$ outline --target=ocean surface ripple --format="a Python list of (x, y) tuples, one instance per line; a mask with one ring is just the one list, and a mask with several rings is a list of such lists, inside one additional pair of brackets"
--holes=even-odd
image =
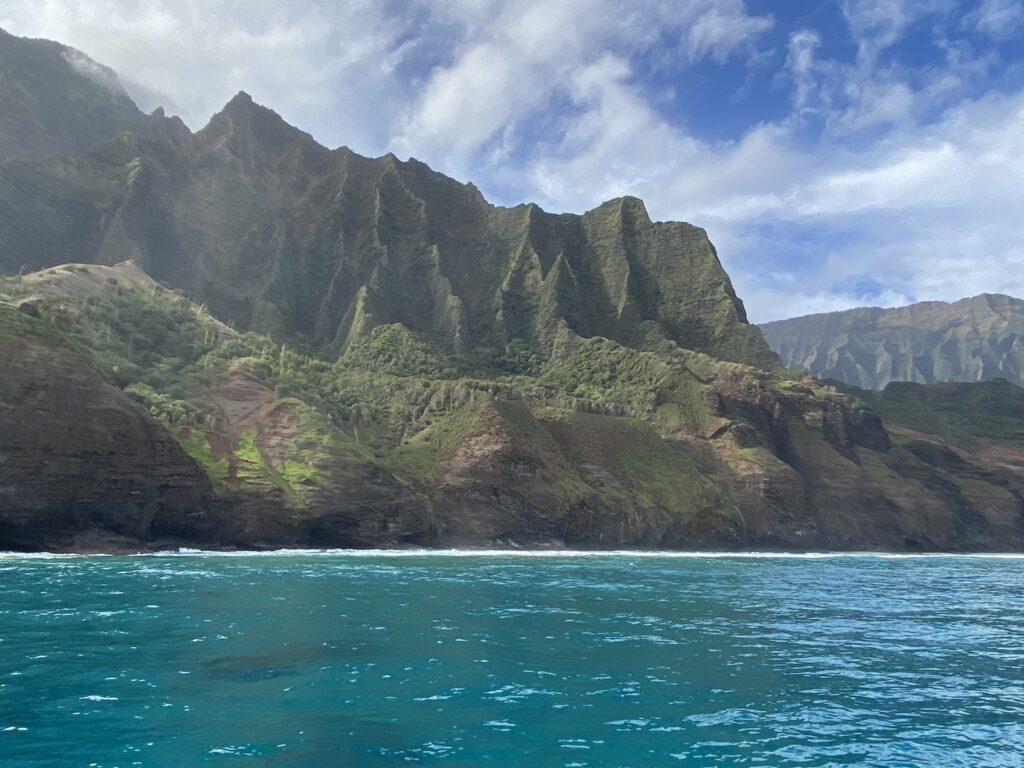
[(674, 557), (622, 553), (580, 557), (560, 552), (526, 557), (503, 553), (372, 553), (228, 555), (194, 553), (131, 557), (32, 557), (0, 555), (0, 763), (4, 766), (473, 766), (971, 766), (1024, 766), (1024, 559), (990, 557)]

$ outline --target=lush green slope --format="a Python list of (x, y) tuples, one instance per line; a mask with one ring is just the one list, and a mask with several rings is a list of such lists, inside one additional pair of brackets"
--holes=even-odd
[(882, 389), (891, 381), (935, 382), (940, 381), (981, 381), (1001, 377), (1024, 385), (1024, 301), (1001, 295), (983, 295), (951, 303), (928, 302), (895, 309), (866, 308), (796, 318), (765, 324), (760, 327), (772, 349), (780, 355), (784, 364), (823, 378), (833, 378), (867, 389)]
[[(2, 281), (0, 289), (11, 303), (7, 314), (85, 359), (172, 435), (213, 489), (211, 524), (181, 537), (189, 543), (254, 546), (515, 543), (521, 545), (564, 543), (580, 546), (998, 548), (1021, 538), (1021, 478), (1013, 466), (960, 458), (955, 466), (924, 449), (935, 439), (899, 433), (894, 443), (875, 415), (856, 400), (810, 380), (786, 379), (748, 366), (722, 362), (667, 341), (646, 352), (603, 338), (581, 338), (563, 322), (553, 337), (549, 359), (448, 357), (433, 342), (398, 324), (379, 327), (334, 359), (303, 352), (259, 334), (236, 332), (193, 303), (153, 282), (132, 263), (110, 267), (76, 264)], [(25, 403), (7, 398), (8, 411), (32, 420)], [(12, 358), (11, 369), (25, 368), (28, 361)], [(16, 304), (40, 319), (13, 312)]]
[(933, 435), (967, 449), (977, 449), (991, 443), (1024, 450), (1024, 390), (1003, 378), (976, 383), (947, 382), (924, 385), (907, 382), (892, 382), (881, 391), (846, 390), (869, 403), (883, 418), (887, 424)]

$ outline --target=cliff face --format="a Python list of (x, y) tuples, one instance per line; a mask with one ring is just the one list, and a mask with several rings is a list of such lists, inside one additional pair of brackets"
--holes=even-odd
[[(582, 336), (601, 335), (634, 347), (666, 338), (732, 360), (772, 367), (777, 361), (747, 317), (704, 231), (686, 223), (652, 223), (639, 199), (616, 199), (582, 216), (548, 214), (533, 204), (504, 209), (489, 204), (472, 185), (463, 185), (414, 160), (403, 163), (391, 155), (371, 160), (344, 149), (329, 151), (242, 92), (195, 135), (173, 119), (126, 115), (119, 133), (83, 155), (0, 163), (0, 222), (8, 247), (0, 255), (0, 269), (10, 274), (73, 261), (112, 264), (133, 258), (153, 277), (185, 290), (235, 326), (340, 352), (377, 326), (398, 322), (436, 342), (448, 352), (499, 351), (516, 339), (545, 356), (560, 321)], [(69, 97), (63, 108), (75, 115), (82, 105)], [(31, 43), (0, 37), (0, 47)], [(1, 108), (15, 124), (22, 110)]]
[[(1010, 461), (989, 427), (972, 443), (945, 422), (917, 421), (890, 431), (856, 395), (810, 379), (798, 380), (662, 343), (653, 351), (640, 351), (603, 338), (581, 338), (563, 323), (553, 338), (551, 359), (526, 373), (468, 373), (399, 326), (390, 326), (333, 362), (292, 351), (264, 336), (237, 333), (182, 297), (160, 288), (131, 263), (111, 268), (77, 264), (1, 282), (0, 288), (39, 319), (25, 317), (3, 302), (8, 323), (5, 368), (15, 372), (1, 393), (0, 483), (17, 503), (6, 506), (6, 546), (109, 546), (189, 545), (257, 547), (298, 546), (491, 545), (608, 547), (971, 550), (1000, 550), (1024, 547), (1024, 461)], [(119, 387), (104, 381), (68, 344), (79, 344)], [(45, 404), (21, 394), (29, 388), (51, 393)], [(928, 412), (949, 412), (941, 403)]]
[[(59, 140), (0, 162), (0, 318), (0, 547), (494, 545), (607, 547), (972, 550), (1024, 549), (1024, 468), (961, 440), (941, 423), (932, 435), (907, 427), (889, 430), (857, 394), (782, 370), (757, 329), (750, 325), (704, 231), (686, 224), (651, 222), (639, 200), (623, 197), (580, 216), (548, 214), (535, 206), (494, 207), (477, 192), (420, 164), (326, 149), (241, 93), (195, 135), (172, 119), (124, 113), (113, 136), (78, 153), (57, 155)], [(60, 111), (73, 117), (90, 107), (57, 91)], [(44, 118), (0, 101), (8, 123)], [(63, 56), (49, 44), (20, 40), (41, 55)]]
[(0, 303), (0, 464), (0, 549), (95, 545), (113, 547), (125, 542), (137, 548), (139, 540), (203, 538), (209, 532), (215, 499), (208, 479), (161, 425), (151, 419), (119, 389), (106, 381), (81, 354), (68, 347), (58, 332), (43, 321), (20, 314), (8, 304)]
[(771, 348), (778, 353), (787, 367), (805, 370), (818, 377), (833, 378), (866, 389), (883, 389), (891, 380), (924, 383), (947, 381), (975, 382), (1001, 377), (1024, 386), (1024, 301), (1006, 296), (987, 294), (951, 303), (927, 302), (895, 309), (866, 308), (794, 318), (760, 326)]

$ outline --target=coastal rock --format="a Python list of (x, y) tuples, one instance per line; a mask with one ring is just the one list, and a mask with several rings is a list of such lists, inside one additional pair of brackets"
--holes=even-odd
[(66, 345), (45, 323), (16, 312), (10, 305), (0, 303), (0, 452), (0, 549), (76, 548), (80, 538), (132, 543), (136, 549), (147, 541), (204, 539), (211, 528), (214, 497), (207, 477), (165, 430), (108, 381), (80, 354)]

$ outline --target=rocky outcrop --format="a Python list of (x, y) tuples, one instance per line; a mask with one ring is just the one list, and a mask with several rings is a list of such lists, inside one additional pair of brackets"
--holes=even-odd
[(0, 303), (0, 444), (0, 549), (77, 548), (137, 548), (144, 542), (205, 540), (214, 528), (216, 506), (209, 479), (165, 430), (100, 374), (82, 354), (70, 348), (47, 323), (16, 312), (9, 304)]
[[(888, 432), (865, 404), (820, 384), (780, 385), (753, 371), (724, 371), (714, 376), (708, 391), (723, 425), (710, 437), (666, 428), (655, 419), (585, 413), (484, 396), (398, 451), (399, 461), (433, 441), (440, 448), (419, 486), (435, 508), (437, 529), (431, 543), (448, 546), (510, 543), (519, 546), (560, 545), (593, 548), (946, 551), (1003, 551), (1024, 548), (1024, 474), (1019, 466), (998, 465), (933, 435)], [(443, 434), (454, 427), (458, 437)]]
[(806, 316), (764, 324), (760, 327), (769, 344), (787, 367), (804, 370), (818, 377), (835, 379), (866, 389), (883, 389), (891, 380), (924, 383), (947, 381), (975, 382), (1000, 377), (1024, 386), (1024, 301), (1007, 296), (986, 294), (954, 302), (926, 302), (895, 309), (866, 308)]

